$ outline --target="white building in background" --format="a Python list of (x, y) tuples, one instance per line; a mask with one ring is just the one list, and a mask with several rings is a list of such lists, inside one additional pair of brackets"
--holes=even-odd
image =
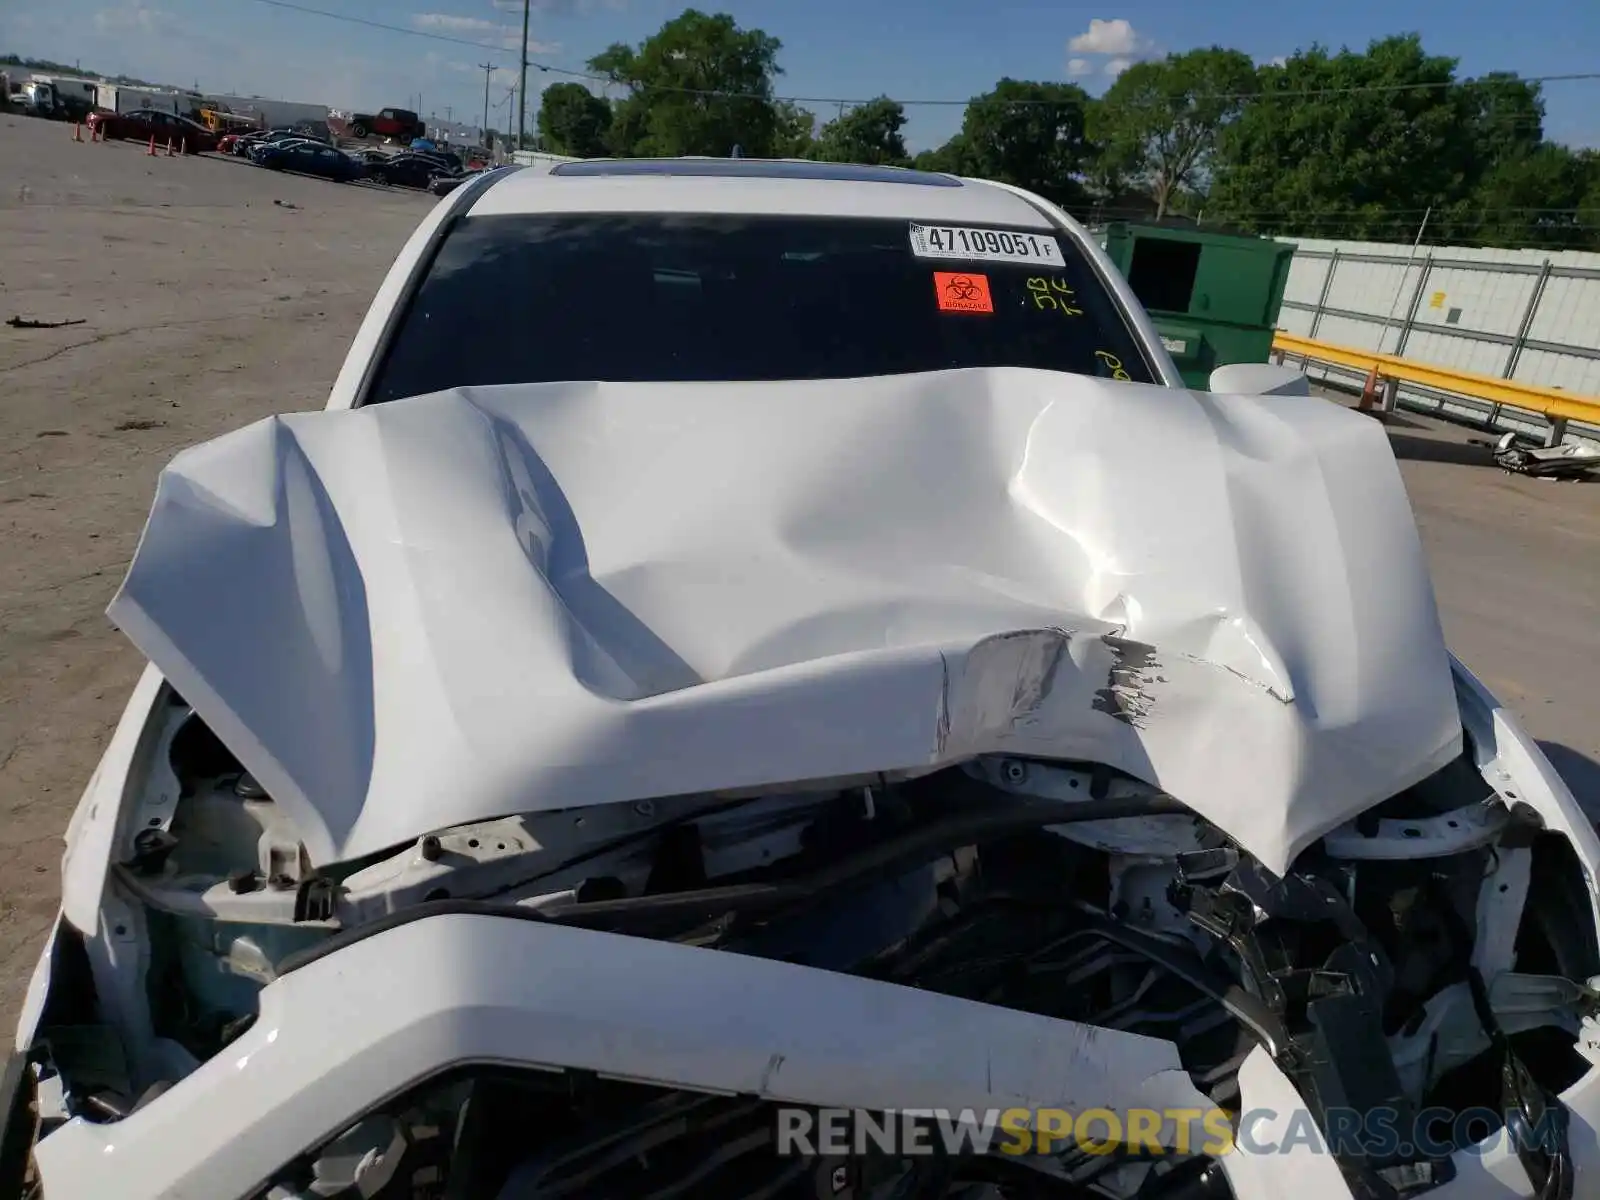
[(330, 110), (328, 106), (256, 97), (246, 97), (208, 93), (205, 97), (207, 106), (260, 121), (268, 128), (286, 127), (306, 122), (326, 122)]
[(203, 103), (202, 95), (196, 91), (150, 86), (119, 84), (102, 82), (97, 85), (96, 107), (112, 112), (123, 113), (141, 110), (153, 110), (191, 117)]
[(484, 132), (481, 126), (472, 126), (461, 122), (441, 121), (430, 115), (425, 121), (429, 138), (439, 144), (466, 147), (484, 145)]

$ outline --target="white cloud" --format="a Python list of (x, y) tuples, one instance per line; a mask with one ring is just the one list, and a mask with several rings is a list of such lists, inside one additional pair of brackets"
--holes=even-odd
[(1269, 65), (1277, 67), (1282, 67), (1286, 66), (1288, 59), (1286, 55), (1277, 55), (1269, 60)]
[(98, 11), (94, 17), (94, 25), (97, 32), (103, 34), (147, 33), (156, 31), (170, 20), (170, 14), (162, 10), (136, 3), (128, 3), (118, 8)]
[(1137, 32), (1126, 18), (1106, 20), (1096, 18), (1091, 20), (1087, 31), (1072, 38), (1068, 44), (1069, 50), (1078, 53), (1126, 56), (1138, 54), (1149, 48), (1149, 40)]
[(1070, 39), (1067, 47), (1075, 55), (1067, 60), (1066, 69), (1068, 77), (1081, 78), (1097, 75), (1114, 80), (1136, 62), (1159, 53), (1156, 43), (1136, 30), (1126, 18), (1104, 19), (1095, 18), (1090, 21), (1088, 30)]
[[(590, 12), (599, 7), (619, 11), (627, 8), (628, 0), (530, 0), (529, 8), (534, 12), (557, 17), (567, 17)], [(523, 0), (491, 0), (492, 6), (499, 11), (521, 14), (524, 6)]]
[[(412, 15), (412, 23), (420, 29), (437, 31), (453, 35), (469, 35), (492, 36), (494, 43), (504, 50), (515, 53), (521, 40), (520, 29), (514, 29), (503, 23), (480, 18), (438, 13), (421, 13)], [(530, 35), (527, 45), (527, 55), (532, 56), (549, 56), (559, 53), (561, 44), (541, 42)]]
[(497, 22), (479, 18), (438, 13), (420, 13), (412, 15), (412, 23), (419, 28), (454, 33), (499, 33), (503, 27)]
[[(529, 58), (552, 56), (558, 54), (562, 48), (560, 43), (547, 43), (538, 41), (531, 34), (525, 48)], [(500, 39), (500, 47), (515, 54), (520, 40), (520, 32), (503, 33)]]

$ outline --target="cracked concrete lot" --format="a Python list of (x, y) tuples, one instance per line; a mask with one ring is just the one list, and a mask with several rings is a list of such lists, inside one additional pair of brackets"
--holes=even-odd
[[(57, 899), (61, 832), (140, 671), (140, 658), (102, 615), (136, 544), (159, 470), (175, 451), (277, 411), (320, 407), (370, 299), (402, 243), (434, 203), (431, 197), (270, 173), (237, 159), (149, 157), (134, 143), (75, 144), (71, 126), (0, 115), (0, 404), (0, 954), (0, 1022), (9, 1027)], [(15, 329), (2, 323), (12, 318), (85, 323), (57, 329)]]

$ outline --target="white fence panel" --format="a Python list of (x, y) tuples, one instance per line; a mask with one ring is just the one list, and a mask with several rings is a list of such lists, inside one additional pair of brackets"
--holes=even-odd
[[(1297, 244), (1278, 327), (1286, 332), (1344, 346), (1387, 353), (1485, 375), (1567, 390), (1582, 396), (1600, 395), (1600, 254), (1568, 251), (1509, 250), (1284, 238)], [(1463, 404), (1414, 387), (1404, 387), (1400, 397), (1414, 404), (1459, 410)], [(1348, 377), (1352, 373), (1334, 368), (1320, 372)]]
[[(1429, 246), (1284, 238), (1297, 244), (1278, 327), (1284, 331), (1334, 344), (1388, 353), (1485, 375), (1563, 389), (1585, 396), (1600, 395), (1600, 253)], [(1409, 386), (1401, 390), (1402, 399), (1427, 406), (1441, 406), (1443, 398)]]

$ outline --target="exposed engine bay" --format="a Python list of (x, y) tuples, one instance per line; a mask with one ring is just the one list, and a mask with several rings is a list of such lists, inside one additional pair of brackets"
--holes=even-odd
[[(115, 1122), (221, 1051), (254, 1020), (260, 987), (377, 930), (438, 910), (489, 911), (801, 964), (1172, 1042), (1196, 1088), (1231, 1114), (1240, 1109), (1239, 1063), (1262, 1047), (1292, 1080), (1325, 1135), (1336, 1113), (1391, 1110), (1403, 1129), (1426, 1110), (1510, 1112), (1559, 1136), (1520, 1157), (1546, 1197), (1571, 1195), (1556, 1095), (1592, 1066), (1576, 1047), (1581, 1022), (1600, 1011), (1600, 957), (1586, 881), (1570, 845), (1513, 796), (1496, 793), (1466, 757), (1321, 840), (1280, 880), (1177, 799), (1102, 766), (987, 757), (911, 780), (877, 777), (811, 783), (784, 794), (675, 797), (517, 817), (443, 830), (394, 852), (314, 872), (285, 817), (186, 703), (169, 692), (142, 791), (129, 799), (111, 885), (145, 933), (143, 991), (98, 995), (97, 1011), (46, 1010), (39, 1039), (49, 1049), (37, 1093), (43, 1132), (71, 1116)], [(802, 1160), (775, 1154), (772, 1105), (755, 1098), (687, 1094), (569, 1073), (481, 1069), (435, 1078), (372, 1113), (262, 1187), (260, 1197), (784, 1197), (1110, 1197), (1116, 1200), (1201, 1200), (1232, 1195), (1212, 1158), (1066, 1150), (1054, 1157)], [(1450, 1179), (1449, 1152), (1495, 1133), (1493, 1127), (1443, 1120), (1428, 1154), (1333, 1146), (1344, 1177), (1357, 1197), (1411, 1197)]]

